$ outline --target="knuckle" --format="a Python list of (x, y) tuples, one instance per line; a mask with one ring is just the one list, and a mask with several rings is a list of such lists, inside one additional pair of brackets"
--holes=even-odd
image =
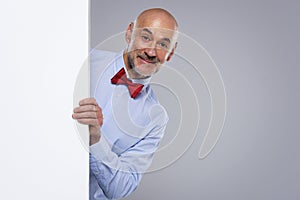
[(85, 104), (84, 103), (86, 99), (83, 99), (79, 101), (79, 105)]
[(96, 103), (96, 99), (94, 98), (90, 98), (90, 100), (92, 103)]
[(95, 112), (91, 112), (89, 115), (90, 117), (97, 118), (97, 114)]
[(101, 117), (102, 116), (102, 112), (98, 110), (96, 113), (97, 117)]
[(84, 98), (86, 99), (82, 99), (79, 103), (79, 105), (84, 105), (92, 102), (92, 98)]

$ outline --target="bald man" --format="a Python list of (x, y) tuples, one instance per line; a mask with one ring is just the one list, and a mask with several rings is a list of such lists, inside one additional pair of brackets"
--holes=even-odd
[(118, 53), (96, 50), (92, 50), (90, 57), (91, 98), (84, 99), (79, 102), (79, 106), (75, 108), (72, 117), (80, 123), (89, 125), (90, 141), (90, 199), (118, 199), (129, 195), (136, 189), (141, 179), (142, 175), (150, 165), (153, 158), (154, 153), (157, 149), (165, 130), (167, 124), (168, 118), (166, 111), (159, 103), (149, 84), (152, 75), (157, 72), (162, 65), (171, 59), (176, 48), (177, 31), (178, 27), (176, 20), (168, 11), (158, 8), (154, 8), (142, 12), (135, 21), (130, 23), (126, 31), (125, 39), (128, 45), (124, 51)]

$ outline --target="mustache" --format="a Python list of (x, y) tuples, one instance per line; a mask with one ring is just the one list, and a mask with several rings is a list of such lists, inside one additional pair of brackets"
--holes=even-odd
[(150, 56), (146, 53), (142, 53), (144, 54), (138, 54), (138, 58), (139, 57), (144, 60), (151, 63), (155, 64), (159, 62), (158, 58), (155, 56)]

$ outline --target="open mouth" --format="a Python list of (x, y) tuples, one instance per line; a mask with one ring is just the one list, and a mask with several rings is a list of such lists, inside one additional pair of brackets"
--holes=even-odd
[(158, 62), (155, 60), (150, 60), (142, 56), (138, 55), (137, 57), (143, 61), (141, 62), (144, 62), (146, 64), (155, 64)]

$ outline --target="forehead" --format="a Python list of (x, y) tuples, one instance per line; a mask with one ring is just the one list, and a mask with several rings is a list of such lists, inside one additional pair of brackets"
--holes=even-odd
[(135, 25), (135, 31), (139, 33), (145, 33), (150, 34), (154, 37), (161, 38), (166, 38), (170, 40), (171, 42), (175, 37), (176, 39), (177, 31), (177, 23), (174, 18), (169, 15), (165, 13), (153, 12), (149, 12), (147, 13), (142, 15), (137, 18)]
[(176, 22), (172, 18), (168, 16), (152, 13), (150, 14), (144, 15), (139, 17), (136, 22), (136, 28), (140, 28), (149, 27), (153, 28), (162, 29), (176, 30), (177, 28)]
[(175, 31), (173, 30), (160, 28), (150, 27), (145, 27), (141, 28), (135, 28), (135, 31), (139, 33), (147, 33), (151, 35), (158, 36), (165, 36), (172, 37), (175, 33)]

